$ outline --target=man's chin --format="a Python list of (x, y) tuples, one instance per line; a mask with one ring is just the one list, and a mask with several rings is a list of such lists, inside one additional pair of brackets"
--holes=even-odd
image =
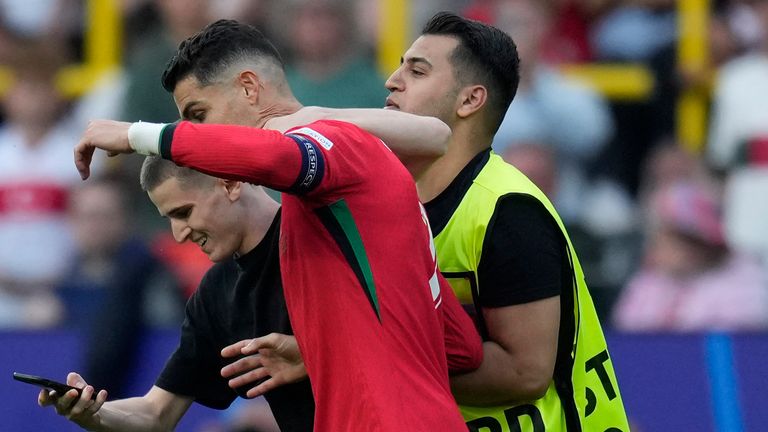
[(206, 251), (201, 249), (201, 253), (202, 252), (207, 256), (209, 260), (215, 263), (223, 261), (226, 257), (223, 257), (218, 254), (214, 251)]

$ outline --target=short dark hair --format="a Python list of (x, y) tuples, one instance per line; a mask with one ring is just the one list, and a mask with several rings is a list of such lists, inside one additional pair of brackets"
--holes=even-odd
[(220, 73), (237, 61), (259, 59), (267, 59), (284, 70), (284, 63), (277, 49), (263, 33), (251, 25), (240, 23), (234, 20), (219, 20), (208, 25), (199, 32), (180, 43), (176, 54), (170, 59), (162, 76), (162, 85), (169, 92), (173, 92), (178, 82), (192, 74), (202, 86), (211, 85)]
[(489, 120), (495, 134), (500, 125), (510, 104), (514, 98), (520, 81), (519, 68), (519, 57), (515, 43), (509, 35), (492, 26), (447, 12), (438, 12), (423, 26), (422, 35), (442, 35), (456, 38), (460, 42), (450, 57), (454, 67), (457, 81), (463, 84), (474, 82), (484, 85), (488, 90), (488, 102), (491, 113)]
[(169, 160), (164, 159), (160, 156), (147, 156), (142, 165), (140, 173), (140, 185), (143, 191), (150, 192), (167, 180), (171, 178), (175, 178), (183, 185), (199, 185), (214, 178), (205, 174), (186, 167), (182, 167)]

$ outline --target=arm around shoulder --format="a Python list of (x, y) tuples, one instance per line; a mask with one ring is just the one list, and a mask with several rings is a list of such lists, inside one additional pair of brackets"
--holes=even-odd
[(421, 116), (394, 110), (362, 108), (337, 109), (318, 107), (306, 107), (293, 114), (271, 120), (268, 124), (269, 128), (283, 131), (320, 120), (338, 120), (354, 124), (384, 141), (415, 177), (430, 164), (445, 154), (452, 133), (448, 125), (435, 117)]

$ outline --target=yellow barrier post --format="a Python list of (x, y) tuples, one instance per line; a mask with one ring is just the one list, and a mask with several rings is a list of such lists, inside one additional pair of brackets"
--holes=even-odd
[(92, 87), (104, 73), (108, 72), (119, 65), (121, 56), (122, 36), (122, 19), (119, 8), (118, 0), (87, 0), (86, 7), (86, 20), (87, 24), (84, 41), (84, 63), (76, 65), (71, 65), (62, 69), (57, 79), (57, 84), (62, 93), (70, 97), (75, 97), (82, 94)]
[[(86, 24), (84, 46), (84, 61), (80, 64), (69, 65), (61, 69), (56, 78), (58, 88), (66, 97), (76, 97), (89, 90), (104, 73), (108, 72), (119, 65), (121, 57), (122, 35), (122, 19), (119, 7), (119, 0), (85, 0), (86, 12)], [(0, 67), (0, 95), (4, 94), (14, 78), (7, 68)]]
[[(709, 14), (710, 7), (709, 0), (678, 0), (678, 66), (689, 75), (704, 76), (709, 66), (708, 46)], [(685, 148), (693, 152), (699, 152), (703, 149), (707, 128), (707, 118), (708, 92), (705, 86), (695, 86), (685, 90), (678, 101), (677, 108), (677, 138)]]
[(411, 8), (410, 0), (379, 0), (378, 5), (379, 11), (377, 59), (379, 71), (385, 76), (391, 74), (399, 65), (400, 59), (405, 50), (409, 45), (409, 41), (411, 25)]

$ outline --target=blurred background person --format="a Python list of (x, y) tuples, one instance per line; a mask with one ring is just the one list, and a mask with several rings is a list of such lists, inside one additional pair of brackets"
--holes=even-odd
[(74, 246), (66, 221), (66, 205), (71, 186), (81, 181), (72, 168), (72, 145), (78, 141), (78, 128), (73, 126), (68, 115), (69, 106), (57, 89), (54, 82), (55, 72), (67, 61), (66, 48), (48, 39), (24, 41), (11, 68), (15, 79), (1, 101), (6, 122), (0, 127), (0, 245), (0, 320), (0, 327), (16, 327), (21, 326), (44, 327), (59, 323), (61, 308), (51, 289), (63, 274)]
[(498, 4), (496, 12), (496, 25), (511, 35), (516, 42), (521, 60), (521, 80), (519, 89), (494, 139), (493, 149), (502, 155), (508, 147), (535, 142), (544, 143), (554, 149), (558, 172), (555, 196), (551, 196), (558, 211), (566, 224), (577, 223), (583, 212), (584, 194), (590, 191), (588, 168), (613, 134), (613, 123), (608, 105), (596, 92), (565, 77), (550, 65), (546, 64), (541, 57), (543, 44), (551, 30), (553, 9), (549, 2), (529, 0), (509, 0)]
[(654, 54), (675, 40), (677, 35), (675, 8), (677, 0), (621, 0), (603, 2), (605, 6), (600, 16), (594, 21), (590, 36), (590, 42), (596, 59), (606, 61), (624, 61), (641, 62), (649, 60)]
[(765, 78), (768, 74), (768, 0), (753, 0), (737, 4), (733, 7), (729, 16), (735, 31), (746, 48), (745, 53), (728, 61), (720, 68), (713, 90), (713, 108), (705, 157), (708, 161), (725, 179), (724, 215), (726, 237), (734, 247), (760, 256), (768, 269), (768, 200), (755, 198), (768, 193), (768, 83)]
[(754, 258), (732, 251), (726, 243), (723, 233), (719, 198), (709, 182), (675, 181), (652, 193), (648, 202), (648, 239), (642, 268), (633, 276), (619, 299), (613, 314), (614, 325), (619, 329), (634, 331), (695, 331), (716, 330), (727, 331), (764, 329), (768, 327), (768, 282), (765, 271)]
[(501, 155), (505, 161), (513, 165), (524, 174), (540, 189), (551, 199), (555, 199), (557, 195), (558, 173), (556, 151), (552, 146), (542, 143), (527, 143), (521, 142), (505, 148)]
[[(713, 90), (713, 108), (709, 139), (707, 146), (706, 157), (713, 167), (725, 171), (738, 162), (740, 151), (748, 140), (760, 136), (768, 136), (768, 84), (764, 78), (768, 75), (768, 0), (753, 0), (739, 8), (739, 12), (731, 11), (730, 20), (747, 20), (759, 26), (755, 31), (760, 37), (754, 37), (747, 43), (749, 47), (744, 54), (732, 58), (720, 68)], [(749, 14), (749, 18), (744, 18), (742, 14)]]
[(176, 328), (183, 318), (184, 298), (176, 281), (133, 230), (133, 215), (124, 195), (125, 183), (117, 178), (101, 178), (79, 184), (71, 193), (68, 208), (68, 217), (74, 234), (76, 249), (70, 256), (69, 270), (55, 289), (64, 306), (63, 326), (76, 330), (85, 336), (83, 355), (84, 375), (94, 385), (108, 390), (112, 398), (126, 397), (126, 388), (138, 359), (142, 338), (147, 328)]
[[(632, 269), (637, 254), (636, 237), (637, 224), (634, 215), (634, 201), (624, 187), (607, 175), (594, 175), (594, 166), (614, 134), (614, 122), (610, 106), (602, 96), (589, 87), (566, 76), (557, 69), (560, 61), (587, 58), (589, 50), (577, 48), (587, 42), (583, 39), (555, 33), (562, 30), (553, 27), (554, 23), (574, 18), (576, 11), (570, 4), (554, 1), (508, 0), (483, 3), (491, 12), (496, 25), (511, 35), (516, 42), (521, 60), (521, 80), (517, 95), (510, 106), (493, 142), (495, 151), (530, 177), (551, 199), (566, 225), (583, 262), (598, 315), (605, 318), (613, 301)], [(571, 13), (571, 18), (564, 18), (564, 13)]]
[(177, 45), (183, 40), (196, 32), (210, 22), (213, 17), (210, 0), (152, 0), (135, 6), (132, 12), (132, 19), (128, 23), (133, 31), (128, 34), (133, 38), (125, 62), (127, 86), (121, 118), (128, 121), (172, 122), (178, 119), (179, 115), (171, 96), (161, 87), (160, 78), (166, 64), (176, 51)]
[(349, 0), (291, 0), (292, 5), (285, 10), (289, 13), (280, 19), (286, 20), (287, 35), (283, 35), (286, 46), (286, 77), (297, 99), (305, 106), (313, 105), (344, 108), (355, 107), (382, 107), (388, 93), (384, 87), (384, 77), (379, 74), (373, 61), (369, 46), (360, 43), (360, 30), (357, 25), (356, 3)]

